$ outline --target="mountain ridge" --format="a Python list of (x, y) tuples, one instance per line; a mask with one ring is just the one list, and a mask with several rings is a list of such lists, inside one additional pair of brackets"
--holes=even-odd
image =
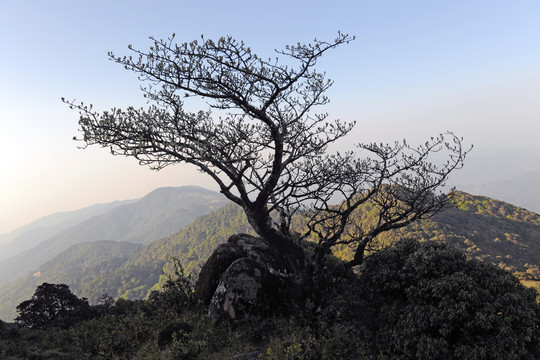
[[(191, 222), (198, 216), (225, 205), (227, 202), (221, 194), (196, 186), (187, 187), (173, 187), (157, 189), (135, 202), (118, 206), (101, 215), (90, 218), (45, 240), (34, 247), (5, 260), (0, 263), (0, 284), (35, 271), (37, 267), (77, 243), (102, 240), (126, 241), (146, 243), (178, 231)], [(156, 198), (162, 199), (157, 202)]]
[(46, 240), (50, 237), (93, 217), (101, 215), (119, 206), (125, 205), (138, 200), (135, 199), (131, 200), (124, 200), (101, 204), (95, 204), (91, 206), (71, 211), (57, 212), (40, 218), (14, 230), (6, 234), (0, 235), (0, 262), (31, 248)]

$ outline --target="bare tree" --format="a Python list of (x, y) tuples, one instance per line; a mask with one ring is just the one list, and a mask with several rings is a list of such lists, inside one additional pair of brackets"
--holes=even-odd
[[(452, 191), (446, 194), (441, 191), (449, 174), (454, 170), (461, 167), (467, 151), (463, 150), (461, 140), (450, 132), (431, 139), (423, 145), (413, 148), (406, 143), (357, 145), (367, 156), (359, 158), (359, 152), (349, 152), (344, 155), (336, 154), (313, 163), (308, 163), (304, 170), (319, 180), (313, 191), (306, 188), (304, 195), (312, 200), (304, 211), (307, 215), (307, 232), (303, 235), (316, 234), (319, 246), (319, 259), (334, 245), (351, 245), (355, 247), (354, 258), (347, 264), (352, 267), (358, 265), (362, 262), (365, 250), (380, 233), (406, 226), (415, 221), (428, 218), (452, 205)], [(429, 159), (434, 155), (444, 150), (449, 159), (438, 167)], [(333, 200), (337, 193), (343, 200), (337, 204)]]
[[(80, 111), (79, 126), (85, 146), (96, 144), (110, 148), (112, 153), (135, 157), (142, 164), (158, 170), (168, 165), (183, 162), (191, 164), (212, 177), (226, 197), (241, 206), (254, 230), (275, 248), (286, 252), (295, 247), (294, 238), (290, 233), (291, 218), (296, 212), (308, 217), (308, 225), (305, 235), (316, 234), (323, 250), (341, 243), (358, 244), (357, 256), (351, 266), (360, 263), (363, 250), (369, 241), (383, 231), (399, 227), (444, 209), (450, 203), (447, 195), (435, 193), (444, 183), (451, 171), (461, 166), (466, 152), (461, 148), (461, 140), (449, 133), (433, 139), (419, 148), (413, 148), (404, 143), (392, 145), (359, 145), (359, 151), (331, 155), (327, 154), (328, 145), (347, 135), (355, 124), (328, 120), (328, 113), (313, 113), (314, 108), (329, 103), (325, 93), (333, 82), (314, 70), (318, 59), (328, 51), (353, 40), (351, 36), (339, 33), (337, 38), (330, 42), (315, 40), (311, 43), (286, 46), (274, 59), (260, 58), (243, 43), (230, 37), (179, 44), (174, 43), (174, 35), (166, 40), (153, 39), (153, 46), (147, 51), (131, 49), (134, 56), (117, 57), (110, 52), (110, 58), (138, 75), (147, 86), (141, 89), (151, 105), (146, 108), (114, 109), (100, 113), (93, 110), (92, 106), (64, 100), (70, 107)], [(351, 214), (370, 199), (381, 209), (378, 222), (369, 228), (350, 225)], [(203, 98), (210, 110), (195, 112), (184, 111), (184, 103), (191, 97)], [(428, 161), (428, 155), (443, 150), (448, 151), (448, 161), (439, 167)], [(330, 204), (337, 197), (345, 200), (338, 205)], [(360, 156), (367, 152), (373, 156), (365, 158)]]

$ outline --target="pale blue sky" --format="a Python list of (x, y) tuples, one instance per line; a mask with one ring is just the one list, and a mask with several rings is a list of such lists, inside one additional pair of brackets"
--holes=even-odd
[(139, 167), (135, 160), (113, 157), (103, 149), (77, 150), (72, 138), (77, 132), (77, 114), (60, 102), (62, 96), (91, 103), (100, 108), (143, 104), (136, 77), (107, 59), (107, 51), (127, 55), (127, 44), (146, 49), (151, 44), (147, 36), (166, 37), (174, 32), (178, 41), (191, 41), (203, 34), (208, 38), (230, 35), (243, 40), (261, 55), (272, 56), (272, 50), (291, 43), (334, 38), (338, 30), (357, 36), (357, 40), (327, 55), (317, 67), (336, 82), (328, 94), (332, 101), (326, 110), (334, 117), (358, 121), (357, 129), (345, 143), (407, 139), (414, 143), (447, 130), (454, 131), (476, 146), (477, 151), (531, 147), (538, 152), (540, 128), (540, 1), (528, 1), (280, 1), (265, 2), (249, 1), (44, 1), (2, 0), (0, 4), (0, 155), (0, 234), (51, 212), (70, 210), (101, 202), (140, 197), (157, 187), (196, 184), (213, 188), (212, 182), (186, 166), (177, 166), (158, 173)]

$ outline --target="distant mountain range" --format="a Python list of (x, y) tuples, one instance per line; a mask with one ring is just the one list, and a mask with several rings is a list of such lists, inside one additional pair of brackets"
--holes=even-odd
[(0, 284), (12, 281), (17, 278), (37, 271), (39, 266), (50, 260), (73, 245), (80, 243), (103, 240), (126, 241), (134, 243), (147, 244), (158, 238), (177, 232), (201, 215), (224, 206), (228, 202), (221, 194), (198, 187), (190, 186), (174, 188), (160, 188), (150, 193), (142, 199), (129, 203), (116, 206), (111, 205), (111, 209), (81, 222), (69, 228), (54, 234), (43, 240), (44, 236), (38, 236), (31, 242), (36, 243), (33, 247), (9, 257), (0, 262)]
[[(154, 289), (159, 289), (163, 280), (163, 273), (169, 270), (171, 257), (178, 257), (187, 272), (197, 272), (217, 245), (227, 240), (230, 235), (240, 232), (252, 232), (243, 212), (237, 205), (231, 203), (218, 209), (218, 204), (226, 203), (216, 194), (196, 187), (186, 198), (212, 201), (217, 195), (216, 210), (201, 216), (174, 235), (157, 237), (150, 242), (130, 231), (123, 231), (125, 238), (139, 239), (138, 244), (130, 242), (100, 241), (72, 244), (46, 261), (37, 264), (25, 276), (0, 287), (0, 318), (11, 321), (15, 315), (15, 306), (30, 296), (40, 282), (67, 283), (78, 296), (88, 297), (93, 304), (103, 294), (130, 299), (143, 298)], [(529, 285), (538, 285), (540, 281), (540, 215), (498, 200), (457, 192), (456, 206), (430, 219), (413, 224), (408, 227), (380, 235), (379, 242), (387, 243), (408, 237), (437, 241), (444, 241), (467, 252), (469, 256), (478, 258), (509, 270)], [(160, 221), (151, 210), (159, 211), (166, 219), (171, 215), (161, 210), (172, 202), (170, 193), (183, 192), (185, 188), (175, 189), (160, 189), (141, 200), (145, 210), (121, 212), (127, 214), (154, 217), (153, 223), (166, 225), (168, 221)], [(117, 221), (129, 222), (126, 217), (119, 216), (117, 211), (110, 211), (109, 218), (85, 224), (81, 230), (93, 226), (112, 226)], [(336, 256), (346, 259), (352, 256), (351, 249), (344, 247), (335, 250)]]
[(460, 190), (473, 194), (479, 194), (508, 202), (535, 212), (540, 213), (540, 165), (540, 158), (537, 151), (525, 148), (518, 150), (511, 150), (504, 152), (477, 154), (475, 148), (465, 162), (464, 168), (452, 174), (448, 185), (455, 186)]
[(197, 272), (217, 245), (227, 240), (229, 236), (239, 232), (251, 232), (250, 227), (240, 207), (230, 202), (229, 204), (209, 214), (201, 216), (177, 234), (158, 239), (145, 246), (126, 242), (99, 241), (74, 245), (47, 262), (37, 267), (35, 273), (29, 274), (12, 282), (0, 286), (0, 318), (11, 321), (16, 315), (15, 309), (18, 304), (32, 295), (38, 285), (44, 282), (68, 284), (75, 294), (86, 297), (94, 304), (103, 294), (130, 299), (144, 298), (153, 289), (158, 289), (163, 278), (163, 273), (167, 271), (172, 256), (179, 258), (188, 272)]
[(126, 201), (116, 201), (111, 203), (95, 205), (78, 210), (67, 212), (61, 212), (46, 216), (6, 234), (0, 235), (0, 262), (18, 254), (25, 250), (30, 249), (54, 235), (59, 233), (93, 217), (101, 215), (119, 206), (135, 202), (137, 200), (128, 200)]

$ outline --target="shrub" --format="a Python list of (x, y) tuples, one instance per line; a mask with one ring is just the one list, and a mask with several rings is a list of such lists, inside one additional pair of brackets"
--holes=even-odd
[(376, 344), (382, 358), (395, 359), (532, 359), (539, 358), (539, 341), (540, 309), (535, 300), (536, 292), (523, 286), (510, 273), (480, 261), (467, 259), (461, 251), (440, 243), (403, 240), (396, 245), (368, 258), (362, 266), (360, 279), (368, 301), (378, 306), (378, 326), (376, 336)]

